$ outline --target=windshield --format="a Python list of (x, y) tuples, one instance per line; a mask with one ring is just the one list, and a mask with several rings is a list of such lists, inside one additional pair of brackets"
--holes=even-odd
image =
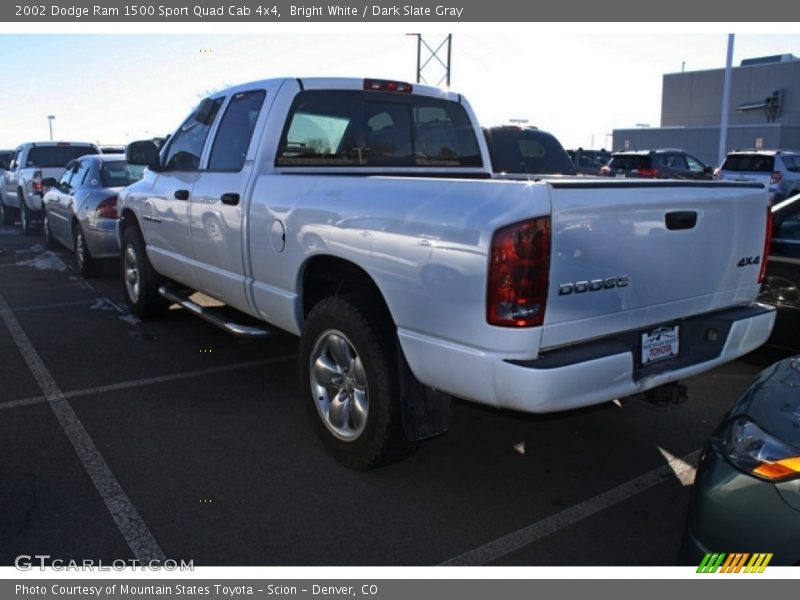
[(724, 162), (721, 170), (726, 171), (761, 172), (772, 172), (774, 168), (774, 157), (763, 155), (753, 154), (751, 155), (736, 155), (728, 156)]
[(141, 165), (131, 165), (124, 161), (117, 161), (113, 162), (103, 162), (101, 170), (101, 176), (103, 187), (125, 187), (137, 181), (142, 178), (144, 172), (145, 166)]

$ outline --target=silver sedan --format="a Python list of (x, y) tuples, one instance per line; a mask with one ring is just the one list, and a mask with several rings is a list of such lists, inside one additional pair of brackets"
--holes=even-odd
[(68, 163), (65, 171), (58, 181), (50, 180), (43, 183), (52, 185), (43, 198), (43, 230), (47, 247), (52, 248), (59, 242), (75, 252), (77, 268), (81, 275), (90, 276), (97, 274), (101, 265), (100, 260), (118, 256), (120, 251), (116, 237), (117, 211), (117, 195), (121, 189), (142, 178), (144, 167), (128, 164), (122, 154), (85, 155)]

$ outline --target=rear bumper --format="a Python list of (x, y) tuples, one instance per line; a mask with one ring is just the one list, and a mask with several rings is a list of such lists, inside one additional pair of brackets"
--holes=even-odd
[[(664, 384), (693, 376), (735, 359), (757, 348), (768, 339), (775, 321), (775, 308), (760, 304), (703, 315), (680, 321), (681, 357), (643, 367), (638, 363), (640, 331), (547, 352), (532, 360), (514, 361), (451, 344), (447, 344), (398, 331), (398, 335), (412, 371), (425, 384), (460, 397), (499, 407), (534, 413), (552, 412), (588, 406), (639, 393)], [(705, 340), (707, 329), (717, 330), (717, 340), (710, 342)]]

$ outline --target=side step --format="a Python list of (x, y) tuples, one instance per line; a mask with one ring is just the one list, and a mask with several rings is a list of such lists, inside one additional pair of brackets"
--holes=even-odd
[[(264, 324), (257, 324), (256, 319), (252, 319), (255, 324), (247, 325), (236, 321), (230, 313), (235, 311), (227, 307), (215, 307), (203, 306), (189, 299), (196, 292), (175, 284), (166, 284), (159, 287), (159, 294), (166, 299), (178, 305), (214, 325), (235, 336), (249, 338), (271, 336), (281, 331)], [(249, 319), (246, 315), (239, 313), (238, 316)]]

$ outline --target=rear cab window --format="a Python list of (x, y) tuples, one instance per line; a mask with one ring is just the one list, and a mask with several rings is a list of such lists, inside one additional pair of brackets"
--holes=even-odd
[(72, 160), (88, 154), (93, 154), (97, 153), (97, 149), (93, 146), (81, 145), (60, 145), (58, 146), (34, 146), (29, 149), (26, 160), (25, 167), (63, 167)]
[(279, 166), (332, 167), (483, 167), (475, 130), (464, 107), (455, 102), (426, 96), (387, 92), (368, 92), (353, 90), (308, 90), (298, 93), (294, 100), (281, 137), (275, 164)]

